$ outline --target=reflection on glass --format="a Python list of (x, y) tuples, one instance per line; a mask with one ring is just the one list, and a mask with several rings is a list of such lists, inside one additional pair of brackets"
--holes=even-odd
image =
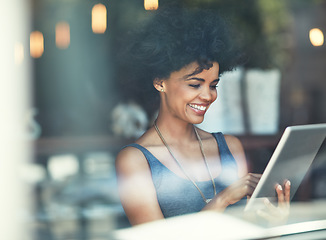
[(55, 34), (56, 46), (59, 48), (64, 49), (68, 48), (68, 47), (70, 43), (70, 27), (68, 23), (66, 22), (60, 22), (56, 24), (55, 30)]
[(14, 55), (15, 63), (16, 65), (20, 65), (23, 62), (24, 58), (24, 48), (22, 43), (16, 43), (14, 49)]
[(95, 33), (100, 34), (105, 32), (107, 28), (107, 11), (106, 7), (102, 4), (96, 4), (92, 9), (92, 31)]
[(324, 36), (323, 32), (319, 29), (317, 28), (315, 28), (310, 30), (309, 35), (310, 41), (313, 46), (322, 46), (324, 43)]
[(144, 0), (144, 6), (145, 10), (157, 10), (158, 8), (158, 4), (159, 6), (158, 0)]
[(38, 58), (42, 56), (44, 51), (44, 38), (42, 33), (38, 31), (35, 31), (30, 34), (30, 55), (34, 58)]

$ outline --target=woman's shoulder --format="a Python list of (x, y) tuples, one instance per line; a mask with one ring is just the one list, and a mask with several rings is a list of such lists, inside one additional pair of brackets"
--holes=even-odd
[(151, 139), (151, 135), (146, 132), (144, 135), (139, 138), (132, 144), (130, 144), (122, 148), (116, 157), (116, 166), (117, 170), (121, 169), (122, 170), (131, 168), (129, 170), (143, 168), (148, 168), (148, 164), (145, 156), (141, 148), (145, 148), (146, 149), (149, 145), (150, 147)]
[(224, 135), (225, 140), (227, 143), (229, 145), (237, 147), (242, 147), (242, 146), (241, 142), (239, 138), (233, 135), (225, 134), (227, 135)]
[(239, 138), (233, 135), (220, 133), (224, 138), (227, 145), (231, 152), (237, 152), (241, 151), (241, 152), (243, 151), (243, 147), (241, 142)]
[(115, 164), (117, 172), (120, 172), (127, 173), (142, 166), (145, 162), (146, 160), (144, 156), (140, 150), (134, 147), (130, 146), (126, 146), (117, 154)]
[(233, 135), (228, 134), (224, 134), (221, 132), (216, 132), (212, 133), (202, 130), (201, 131), (200, 130), (201, 134), (206, 141), (213, 138), (216, 143), (214, 135), (216, 136), (217, 135), (224, 137), (226, 143), (231, 153), (234, 157), (237, 164), (239, 168), (239, 177), (240, 177), (244, 176), (247, 172), (247, 165), (244, 151), (243, 146), (239, 138)]
[(239, 138), (235, 136), (231, 135), (224, 135), (225, 139), (225, 140), (230, 151), (234, 157), (235, 160), (238, 166), (238, 173), (239, 177), (246, 175), (248, 170), (247, 163), (243, 146)]

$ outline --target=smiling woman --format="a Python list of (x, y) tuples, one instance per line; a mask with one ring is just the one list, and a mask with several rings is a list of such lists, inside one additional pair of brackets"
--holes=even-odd
[(194, 74), (211, 67), (212, 62), (219, 62), (219, 75), (231, 70), (242, 62), (242, 55), (235, 42), (236, 37), (231, 37), (231, 30), (222, 18), (213, 10), (192, 10), (187, 11), (176, 8), (171, 8), (167, 9), (161, 6), (157, 11), (148, 13), (148, 21), (144, 21), (138, 24), (136, 29), (134, 29), (126, 36), (121, 36), (121, 50), (117, 51), (119, 62), (121, 76), (119, 81), (122, 91), (126, 98), (130, 98), (138, 100), (151, 116), (157, 110), (158, 100), (158, 96), (157, 92), (153, 91), (152, 81), (156, 78), (162, 79), (170, 77), (170, 73), (177, 71), (194, 62), (198, 63), (199, 67)]
[(195, 62), (190, 64), (178, 71), (172, 72), (168, 79), (159, 79), (157, 77), (154, 81), (154, 86), (161, 94), (161, 109), (162, 114), (165, 112), (174, 112), (176, 117), (189, 121), (194, 124), (197, 124), (202, 122), (206, 111), (211, 104), (211, 103), (215, 101), (217, 97), (217, 93), (216, 89), (218, 81), (219, 71), (219, 64), (215, 62), (211, 64), (210, 68), (202, 70), (199, 74), (199, 64)]
[[(149, 22), (128, 39), (131, 43), (125, 47), (125, 54), (128, 64), (123, 65), (131, 75), (128, 86), (132, 86), (134, 93), (140, 86), (143, 91), (141, 96), (146, 96), (149, 101), (153, 102), (149, 92), (154, 92), (159, 95), (160, 102), (158, 115), (153, 125), (134, 143), (123, 148), (118, 155), (116, 161), (116, 168), (121, 202), (128, 218), (133, 225), (170, 217), (207, 210), (222, 212), (228, 207), (251, 195), (260, 178), (259, 174), (247, 173), (247, 168), (245, 156), (241, 143), (236, 137), (217, 133), (209, 133), (193, 126), (204, 121), (204, 116), (208, 108), (217, 98), (217, 85), (222, 73), (232, 70), (239, 64), (240, 56), (233, 43), (227, 26), (224, 22), (216, 13), (204, 10), (160, 9)], [(284, 189), (277, 192), (281, 201), (288, 201), (289, 186)]]

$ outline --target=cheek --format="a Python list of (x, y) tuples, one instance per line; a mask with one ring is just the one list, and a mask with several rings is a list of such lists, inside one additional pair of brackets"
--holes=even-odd
[(193, 97), (194, 99), (195, 94), (185, 87), (181, 87), (177, 89), (176, 89), (173, 94), (174, 98), (177, 100), (184, 101), (188, 101), (192, 99)]

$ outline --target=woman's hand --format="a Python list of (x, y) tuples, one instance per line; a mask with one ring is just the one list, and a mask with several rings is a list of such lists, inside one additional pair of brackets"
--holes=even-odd
[(261, 177), (261, 174), (248, 173), (248, 174), (243, 177), (236, 182), (232, 184), (225, 189), (217, 195), (215, 197), (210, 203), (206, 205), (205, 209), (210, 210), (214, 209), (219, 211), (223, 211), (228, 205), (233, 204), (239, 201), (245, 197), (246, 196), (251, 196), (259, 181)]
[(290, 192), (291, 184), (289, 180), (286, 180), (283, 188), (280, 184), (277, 184), (275, 188), (277, 193), (278, 199), (278, 205), (277, 207), (272, 204), (267, 198), (264, 201), (265, 207), (266, 205), (265, 209), (256, 211), (258, 215), (266, 220), (271, 224), (284, 224), (287, 220), (289, 215), (290, 207)]

